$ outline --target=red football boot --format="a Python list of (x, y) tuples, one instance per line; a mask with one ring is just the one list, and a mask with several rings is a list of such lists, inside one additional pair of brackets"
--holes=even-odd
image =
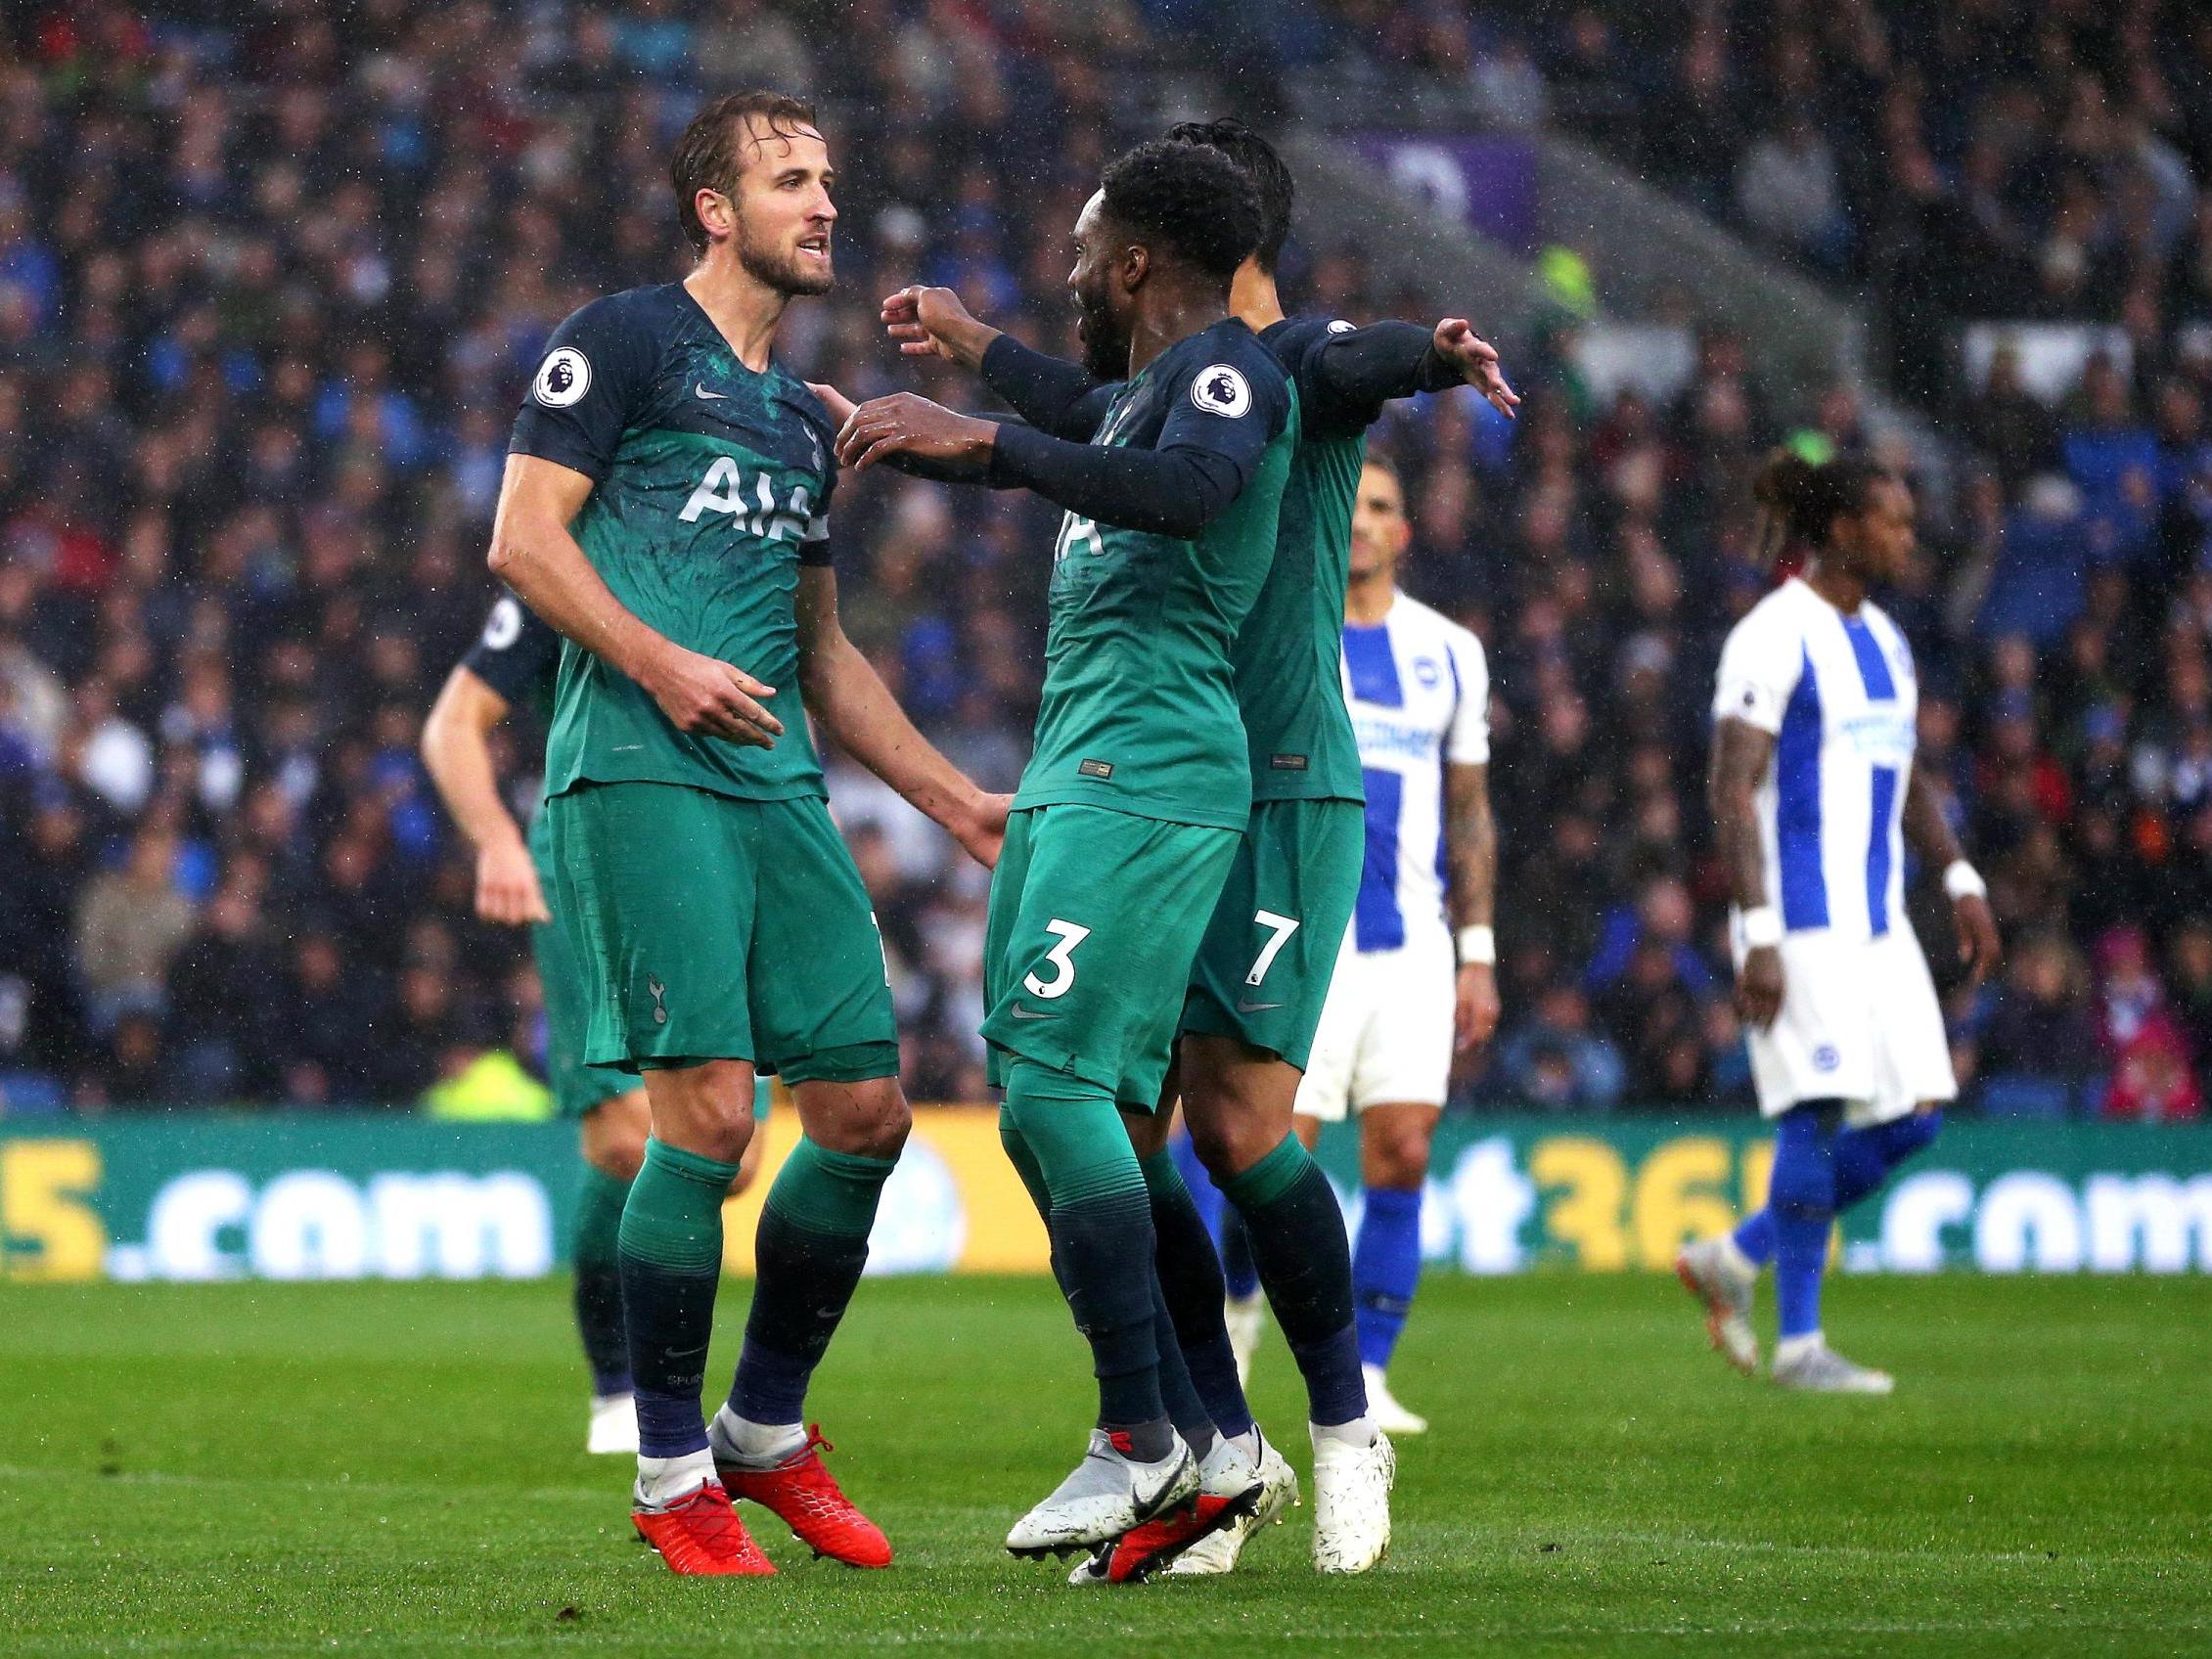
[(1255, 1509), (1264, 1492), (1264, 1484), (1256, 1483), (1234, 1498), (1200, 1495), (1189, 1505), (1180, 1505), (1142, 1524), (1097, 1549), (1070, 1574), (1069, 1583), (1078, 1587), (1142, 1583), (1160, 1572), (1198, 1542)]
[(798, 1539), (820, 1555), (864, 1569), (888, 1567), (893, 1554), (885, 1535), (847, 1500), (824, 1464), (821, 1454), (835, 1449), (812, 1424), (804, 1446), (770, 1468), (754, 1469), (717, 1459), (717, 1473), (731, 1496), (758, 1502), (781, 1517)]
[(632, 1509), (633, 1522), (641, 1538), (653, 1547), (673, 1572), (685, 1576), (774, 1576), (776, 1569), (748, 1534), (722, 1487), (709, 1482), (686, 1499), (663, 1509)]

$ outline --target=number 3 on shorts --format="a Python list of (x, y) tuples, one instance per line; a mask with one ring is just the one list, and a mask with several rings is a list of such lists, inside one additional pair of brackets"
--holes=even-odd
[(1259, 986), (1282, 949), (1300, 925), (1300, 919), (1262, 910), (1255, 913), (1255, 922), (1260, 926), (1271, 930), (1271, 936), (1259, 954), (1245, 981), (1247, 986)]
[(1031, 995), (1042, 1000), (1053, 1000), (1064, 995), (1073, 985), (1075, 970), (1071, 958), (1073, 950), (1092, 933), (1092, 928), (1059, 919), (1048, 921), (1046, 930), (1059, 939), (1047, 954), (1047, 960), (1056, 969), (1055, 977), (1049, 980), (1041, 979), (1034, 971), (1025, 977), (1022, 985)]

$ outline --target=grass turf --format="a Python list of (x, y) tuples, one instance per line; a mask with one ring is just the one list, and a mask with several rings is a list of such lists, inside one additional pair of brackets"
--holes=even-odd
[[(785, 1574), (772, 1581), (678, 1582), (630, 1539), (621, 1461), (582, 1456), (582, 1385), (562, 1284), (0, 1287), (0, 1651), (16, 1659), (66, 1653), (624, 1654), (767, 1653), (1310, 1654), (1360, 1645), (1370, 1653), (2204, 1653), (2212, 1644), (2212, 1279), (1847, 1279), (1830, 1288), (1829, 1324), (1848, 1353), (1900, 1373), (1889, 1402), (1790, 1398), (1737, 1377), (1706, 1352), (1694, 1310), (1671, 1280), (1546, 1277), (1507, 1281), (1430, 1280), (1395, 1375), (1436, 1430), (1401, 1449), (1396, 1547), (1383, 1569), (1361, 1580), (1318, 1580), (1307, 1563), (1309, 1509), (1256, 1542), (1234, 1579), (1085, 1593), (999, 1551), (1004, 1529), (1079, 1453), (1090, 1388), (1065, 1316), (1048, 1281), (917, 1280), (868, 1283), (814, 1392), (839, 1476), (901, 1550), (890, 1573), (863, 1574), (811, 1561), (771, 1516), (745, 1510)], [(1287, 1354), (1270, 1338), (1254, 1401), (1303, 1470), (1300, 1401)], [(734, 1352), (744, 1287), (726, 1294), (717, 1363)]]

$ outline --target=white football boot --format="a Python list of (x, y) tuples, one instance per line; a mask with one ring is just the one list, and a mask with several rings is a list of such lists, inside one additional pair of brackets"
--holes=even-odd
[(1854, 1364), (1828, 1347), (1819, 1331), (1805, 1337), (1779, 1343), (1770, 1378), (1778, 1387), (1810, 1392), (1887, 1396), (1894, 1390), (1894, 1379), (1889, 1373)]
[(634, 1397), (628, 1393), (594, 1397), (591, 1403), (587, 1438), (587, 1453), (593, 1455), (637, 1455), (640, 1447)]
[(1167, 1568), (1164, 1576), (1215, 1576), (1233, 1571), (1245, 1546), (1260, 1529), (1278, 1520), (1286, 1509), (1300, 1502), (1296, 1472), (1279, 1451), (1254, 1427), (1260, 1455), (1256, 1460), (1226, 1437), (1201, 1467), (1202, 1491), (1210, 1495), (1233, 1496), (1254, 1477), (1261, 1483), (1261, 1494), (1253, 1509), (1191, 1547)]
[(1197, 1462), (1181, 1435), (1172, 1435), (1168, 1454), (1154, 1462), (1135, 1459), (1105, 1430), (1093, 1429), (1085, 1458), (1056, 1490), (1016, 1522), (1006, 1538), (1005, 1547), (1024, 1559), (1087, 1549), (1118, 1537), (1172, 1506), (1196, 1497), (1201, 1484)]
[(1744, 1375), (1755, 1375), (1759, 1362), (1758, 1344), (1750, 1320), (1758, 1272), (1726, 1233), (1687, 1244), (1677, 1256), (1676, 1277), (1705, 1308), (1707, 1332), (1713, 1349)]
[(1387, 1436), (1378, 1430), (1367, 1447), (1352, 1446), (1338, 1436), (1317, 1427), (1313, 1431), (1315, 1518), (1314, 1566), (1323, 1573), (1361, 1573), (1381, 1561), (1391, 1539), (1390, 1498), (1395, 1472), (1394, 1451)]
[(1397, 1402), (1387, 1386), (1384, 1369), (1368, 1364), (1363, 1369), (1370, 1413), (1384, 1432), (1394, 1436), (1415, 1436), (1427, 1433), (1428, 1421)]

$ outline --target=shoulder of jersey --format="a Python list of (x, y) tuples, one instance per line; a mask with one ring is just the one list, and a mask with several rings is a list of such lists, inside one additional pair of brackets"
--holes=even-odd
[(1311, 318), (1291, 318), (1259, 336), (1261, 345), (1287, 373), (1294, 374), (1307, 352), (1319, 341), (1352, 329), (1349, 323), (1328, 322)]
[(1250, 413), (1257, 397), (1271, 381), (1274, 388), (1287, 388), (1289, 376), (1280, 361), (1243, 324), (1229, 318), (1179, 344), (1178, 349), (1186, 351), (1193, 366), (1186, 398), (1201, 411), (1234, 420)]
[(1771, 589), (1733, 627), (1730, 635), (1745, 631), (1795, 631), (1802, 628), (1804, 620), (1803, 596), (1796, 582), (1783, 582)]
[(1482, 649), (1478, 637), (1436, 608), (1401, 591), (1394, 604), (1390, 618), (1391, 625), (1395, 628), (1403, 621), (1409, 633), (1422, 632), (1444, 638), (1456, 648), (1471, 650), (1478, 654)]

